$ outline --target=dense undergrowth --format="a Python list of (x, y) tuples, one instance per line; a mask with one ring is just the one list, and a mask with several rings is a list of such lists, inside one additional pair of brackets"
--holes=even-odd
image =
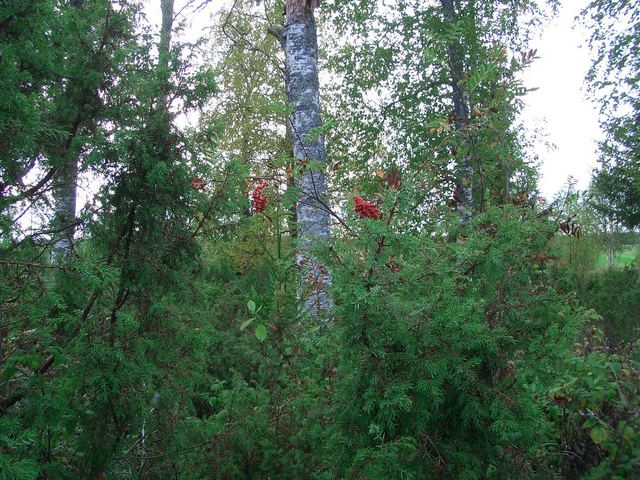
[[(292, 158), (282, 90), (263, 55), (280, 47), (275, 38), (252, 38), (256, 30), (247, 29), (244, 45), (221, 36), (216, 40), (232, 44), (216, 72), (193, 61), (200, 44), (175, 44), (163, 63), (154, 61), (156, 42), (143, 21), (139, 2), (33, 0), (0, 5), (0, 169), (0, 480), (89, 479), (634, 479), (640, 468), (640, 363), (637, 326), (640, 289), (638, 267), (596, 269), (599, 247), (587, 223), (579, 236), (574, 214), (536, 197), (536, 174), (525, 152), (523, 132), (515, 120), (527, 90), (517, 76), (536, 56), (531, 50), (510, 58), (501, 42), (520, 44), (518, 17), (500, 2), (464, 3), (458, 23), (448, 26), (434, 4), (416, 10), (399, 1), (403, 17), (387, 17), (370, 2), (330, 2), (326, 22), (358, 39), (354, 48), (335, 43), (327, 66), (342, 79), (327, 96), (333, 116), (322, 132), (329, 140), (332, 238), (313, 250), (331, 274), (332, 319), (324, 323), (312, 320), (300, 310), (294, 205), (300, 193), (293, 180), (309, 166)], [(57, 191), (49, 181), (70, 166), (95, 181), (94, 192), (69, 225), (54, 212)], [(449, 97), (447, 46), (457, 42), (470, 59), (469, 72), (459, 83), (472, 96), (474, 111), (467, 125), (454, 128)], [(467, 158), (474, 158), (473, 216), (461, 221), (456, 168)], [(383, 85), (392, 102), (375, 113), (359, 101), (363, 91)], [(243, 28), (252, 21), (253, 2), (243, 2), (222, 20)], [(385, 27), (397, 33), (373, 49), (368, 32)], [(177, 115), (202, 112), (198, 127), (178, 129)], [(51, 254), (64, 235), (72, 247), (64, 258)], [(515, 2), (536, 18), (537, 2)], [(283, 5), (276, 2), (266, 14), (281, 19)]]

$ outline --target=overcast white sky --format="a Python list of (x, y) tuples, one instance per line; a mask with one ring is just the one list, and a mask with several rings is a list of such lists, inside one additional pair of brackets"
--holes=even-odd
[(548, 136), (547, 140), (558, 148), (551, 150), (546, 148), (543, 141), (536, 142), (536, 151), (542, 161), (540, 187), (542, 194), (549, 199), (564, 186), (569, 176), (574, 176), (580, 189), (588, 186), (592, 170), (596, 165), (596, 142), (602, 136), (598, 121), (598, 106), (588, 101), (584, 86), (584, 78), (590, 63), (590, 54), (587, 46), (588, 32), (578, 27), (572, 29), (573, 20), (587, 4), (589, 0), (564, 0), (560, 14), (544, 30), (540, 38), (533, 41), (532, 47), (537, 49), (539, 58), (523, 76), (527, 87), (540, 87), (537, 91), (528, 94), (523, 119), (526, 125), (543, 129)]
[[(593, 168), (596, 166), (596, 142), (601, 136), (598, 121), (597, 106), (587, 100), (584, 88), (584, 78), (590, 62), (589, 51), (587, 47), (588, 32), (574, 25), (574, 19), (590, 0), (562, 0), (563, 4), (559, 14), (542, 32), (540, 37), (533, 40), (531, 47), (536, 48), (539, 59), (525, 72), (523, 78), (527, 87), (539, 87), (537, 91), (530, 93), (526, 99), (526, 106), (522, 117), (529, 130), (541, 130), (545, 135), (537, 138), (534, 148), (541, 161), (540, 189), (543, 195), (549, 200), (566, 184), (569, 176), (574, 177), (579, 188), (587, 188)], [(217, 0), (206, 10), (199, 13), (193, 21), (192, 31), (201, 33), (208, 24), (211, 12), (228, 3), (228, 0)], [(160, 13), (159, 0), (146, 0), (148, 19), (159, 27)], [(187, 0), (176, 0), (175, 10), (179, 11)], [(547, 148), (547, 142), (556, 148)]]

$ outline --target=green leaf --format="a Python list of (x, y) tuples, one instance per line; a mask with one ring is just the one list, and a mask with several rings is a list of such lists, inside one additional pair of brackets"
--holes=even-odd
[(65, 431), (69, 436), (73, 434), (74, 433), (78, 423), (77, 418), (74, 416), (65, 420), (64, 425)]
[(264, 107), (268, 110), (276, 114), (287, 116), (293, 111), (284, 103), (275, 101), (270, 101), (272, 100), (265, 98), (260, 99), (260, 100)]
[(266, 339), (267, 335), (267, 330), (264, 324), (258, 324), (256, 327), (255, 331), (255, 335), (257, 339), (261, 342), (262, 342)]
[(241, 332), (243, 330), (253, 322), (255, 318), (254, 319), (253, 317), (249, 319), (244, 321), (241, 325), (240, 328)]
[(631, 426), (625, 426), (623, 430), (622, 436), (625, 441), (629, 443), (631, 443), (635, 438), (636, 434), (634, 430)]
[(607, 440), (608, 440), (609, 436), (608, 431), (602, 426), (597, 426), (591, 431), (590, 435), (592, 440), (595, 444), (599, 445)]
[(247, 307), (250, 312), (254, 314), (256, 313), (256, 304), (253, 300), (249, 300), (247, 303)]

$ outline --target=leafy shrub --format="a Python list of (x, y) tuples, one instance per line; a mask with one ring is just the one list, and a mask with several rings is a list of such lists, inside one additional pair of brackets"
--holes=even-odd
[(594, 328), (582, 347), (583, 355), (570, 358), (566, 363), (568, 368), (556, 386), (548, 391), (549, 403), (548, 410), (550, 417), (557, 424), (556, 439), (558, 446), (557, 456), (552, 456), (560, 466), (562, 477), (568, 480), (579, 479), (589, 480), (604, 479), (635, 479), (640, 467), (640, 417), (638, 413), (640, 406), (640, 350), (624, 354), (606, 355), (598, 346), (602, 341), (602, 333)]

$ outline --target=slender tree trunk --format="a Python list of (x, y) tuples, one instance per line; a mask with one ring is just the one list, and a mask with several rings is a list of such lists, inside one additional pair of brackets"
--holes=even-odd
[(319, 135), (310, 136), (311, 131), (322, 126), (319, 95), (317, 34), (313, 9), (318, 7), (318, 0), (286, 0), (286, 24), (284, 30), (284, 48), (286, 67), (285, 79), (289, 105), (292, 111), (290, 122), (294, 156), (303, 173), (296, 183), (301, 192), (297, 206), (298, 245), (297, 262), (300, 272), (299, 296), (302, 302), (302, 312), (322, 322), (331, 319), (332, 303), (328, 290), (331, 284), (331, 278), (325, 266), (320, 263), (313, 252), (314, 247), (330, 238), (329, 212), (326, 206), (327, 187), (326, 168), (326, 151), (323, 137)]
[[(470, 125), (471, 106), (469, 96), (460, 85), (464, 75), (464, 53), (456, 40), (447, 45), (447, 53), (449, 64), (454, 110), (454, 125), (457, 130), (462, 129)], [(465, 152), (457, 167), (456, 186), (458, 201), (457, 208), (463, 223), (467, 222), (471, 217), (473, 206), (473, 170), (472, 161), (469, 151)], [(457, 23), (458, 17), (455, 9), (454, 0), (441, 0), (443, 15), (446, 22), (452, 25)]]
[[(155, 110), (151, 115), (159, 115), (162, 121), (159, 124), (159, 137), (161, 140), (159, 152), (163, 160), (169, 158), (171, 154), (168, 141), (162, 137), (170, 134), (171, 128), (171, 115), (169, 109), (170, 75), (170, 55), (174, 14), (174, 0), (160, 0), (162, 19), (160, 35), (160, 40), (158, 46), (159, 55), (157, 68), (161, 79), (160, 91)], [(146, 421), (143, 417), (140, 433), (140, 441), (139, 446), (141, 455), (140, 466), (140, 471), (144, 470), (145, 464), (147, 437)], [(149, 413), (153, 412), (160, 395), (157, 391), (153, 391)], [(133, 223), (134, 213), (132, 209), (130, 217), (130, 228), (133, 229)], [(143, 381), (142, 388), (143, 392), (147, 389), (147, 385)], [(111, 322), (114, 326), (116, 322)], [(111, 331), (115, 334), (115, 329)]]
[(64, 261), (71, 254), (73, 247), (72, 243), (73, 235), (75, 229), (73, 225), (75, 220), (76, 210), (77, 187), (78, 159), (72, 152), (65, 157), (72, 157), (64, 162), (54, 184), (53, 194), (54, 200), (54, 230), (59, 231), (57, 238), (54, 242), (51, 257), (52, 263), (58, 264)]
[[(81, 103), (75, 107), (78, 109), (73, 127), (69, 137), (64, 143), (59, 153), (61, 165), (58, 170), (53, 186), (54, 212), (54, 229), (59, 231), (58, 235), (54, 242), (51, 254), (51, 262), (55, 264), (61, 263), (70, 256), (73, 248), (73, 237), (75, 229), (73, 225), (75, 221), (76, 211), (78, 164), (77, 152), (72, 147), (72, 143), (80, 126), (83, 105)], [(72, 5), (76, 8), (81, 8), (85, 0), (73, 0)], [(81, 100), (84, 101), (84, 95), (80, 95)]]
[(162, 92), (159, 102), (159, 109), (167, 109), (170, 69), (170, 54), (172, 35), (172, 31), (174, 11), (174, 0), (160, 0), (162, 16), (162, 20), (160, 36), (159, 51), (159, 62), (158, 67), (163, 79)]

